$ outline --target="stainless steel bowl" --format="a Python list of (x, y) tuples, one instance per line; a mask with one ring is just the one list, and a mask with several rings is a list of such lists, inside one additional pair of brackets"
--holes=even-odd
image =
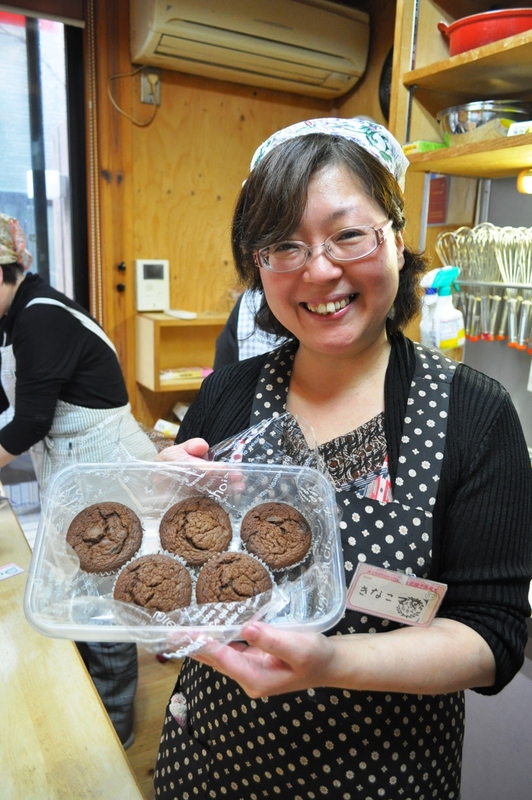
[[(494, 100), (473, 102), (444, 109), (437, 114), (437, 120), (440, 124), (446, 143), (454, 141), (469, 133), (468, 139), (484, 138), (483, 133), (486, 138), (496, 138), (504, 133), (504, 125), (497, 126), (492, 121), (503, 120), (508, 122), (532, 119), (532, 104), (513, 100)], [(493, 124), (484, 132), (478, 130), (489, 123)], [(472, 135), (473, 131), (478, 133)]]

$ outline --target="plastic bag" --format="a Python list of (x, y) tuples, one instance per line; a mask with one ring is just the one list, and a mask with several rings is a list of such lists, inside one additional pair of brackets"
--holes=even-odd
[(318, 450), (314, 431), (307, 421), (288, 412), (264, 420), (210, 448), (205, 457), (209, 461), (269, 463), (310, 467), (316, 469), (322, 474), (328, 477), (328, 473)]

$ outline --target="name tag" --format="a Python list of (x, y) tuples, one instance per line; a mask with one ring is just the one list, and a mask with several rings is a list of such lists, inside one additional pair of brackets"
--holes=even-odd
[(359, 563), (347, 593), (347, 608), (363, 613), (388, 619), (407, 625), (428, 626), (438, 610), (447, 588), (445, 584), (366, 564)]

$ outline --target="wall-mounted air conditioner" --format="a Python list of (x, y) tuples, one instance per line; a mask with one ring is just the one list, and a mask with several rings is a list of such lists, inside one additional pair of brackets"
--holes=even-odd
[(343, 95), (356, 84), (366, 68), (369, 37), (369, 16), (363, 12), (324, 0), (130, 0), (130, 49), (132, 62), (212, 78), (318, 97), (331, 98)]

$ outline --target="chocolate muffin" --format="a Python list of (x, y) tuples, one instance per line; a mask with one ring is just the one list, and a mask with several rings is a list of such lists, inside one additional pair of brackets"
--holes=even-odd
[(134, 556), (142, 543), (142, 526), (139, 518), (133, 510), (119, 502), (100, 502), (87, 507), (77, 514), (71, 522), (67, 531), (66, 540), (73, 548), (79, 557), (81, 570), (93, 573), (115, 572)]
[(248, 552), (258, 557), (273, 570), (285, 569), (302, 561), (308, 553), (311, 543), (311, 530), (307, 521), (299, 511), (289, 504), (277, 502), (270, 502), (257, 505), (248, 511), (242, 522), (240, 536)]
[(161, 544), (166, 551), (182, 557), (189, 566), (201, 566), (214, 555), (227, 549), (232, 537), (232, 530), (230, 518), (223, 508), (214, 500), (208, 497), (199, 495), (184, 499), (171, 507), (162, 518), (159, 529)]
[(198, 603), (227, 602), (242, 601), (255, 596), (272, 588), (272, 581), (268, 571), (256, 558), (241, 552), (224, 552), (214, 557), (206, 563), (199, 574), (196, 586), (196, 598)]
[(168, 612), (190, 605), (192, 594), (192, 580), (186, 568), (171, 556), (162, 554), (149, 554), (135, 559), (123, 567), (116, 581), (113, 594), (115, 600), (136, 605), (150, 610)]

